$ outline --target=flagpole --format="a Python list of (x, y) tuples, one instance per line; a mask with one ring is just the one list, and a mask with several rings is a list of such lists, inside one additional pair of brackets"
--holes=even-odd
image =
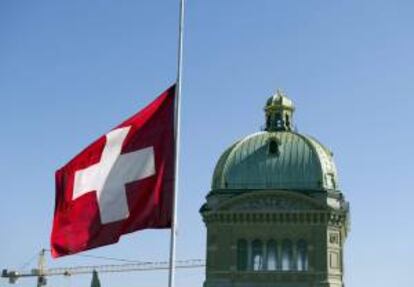
[(172, 218), (170, 242), (170, 250), (168, 287), (175, 287), (175, 265), (176, 247), (177, 225), (177, 204), (179, 184), (179, 172), (180, 150), (180, 139), (181, 117), (181, 93), (182, 81), (183, 59), (183, 41), (184, 19), (185, 0), (179, 0), (179, 16), (178, 39), (178, 51), (177, 74), (175, 97), (174, 131), (175, 143), (175, 177), (172, 213)]

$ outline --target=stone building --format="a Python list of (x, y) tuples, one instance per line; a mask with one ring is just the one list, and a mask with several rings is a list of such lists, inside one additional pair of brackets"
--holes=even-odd
[(293, 122), (294, 104), (279, 90), (275, 95), (269, 98), (265, 107), (266, 124), (264, 130), (248, 136), (234, 143), (222, 154), (215, 168), (211, 189), (200, 211), (207, 228), (207, 261), (205, 287), (343, 287), (343, 248), (348, 230), (349, 206), (339, 188), (337, 171), (334, 164), (332, 152), (314, 138), (294, 131)]

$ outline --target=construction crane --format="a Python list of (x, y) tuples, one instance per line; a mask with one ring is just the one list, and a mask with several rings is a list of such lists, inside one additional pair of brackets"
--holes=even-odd
[[(54, 276), (68, 276), (92, 273), (95, 271), (100, 273), (117, 272), (144, 271), (167, 270), (169, 267), (169, 261), (151, 262), (140, 262), (120, 264), (104, 265), (99, 265), (53, 268), (46, 268), (45, 263), (45, 248), (39, 253), (38, 264), (37, 268), (27, 271), (18, 271), (3, 269), (2, 272), (1, 277), (8, 279), (10, 284), (14, 284), (19, 278), (32, 277), (37, 277), (37, 287), (47, 286), (47, 277)], [(205, 266), (205, 261), (200, 259), (192, 259), (188, 260), (176, 260), (176, 268), (183, 269), (200, 268)]]

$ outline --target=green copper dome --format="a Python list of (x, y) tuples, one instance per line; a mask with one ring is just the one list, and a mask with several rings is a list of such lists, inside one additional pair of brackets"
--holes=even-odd
[(279, 91), (276, 95), (268, 100), (265, 108), (266, 116), (266, 126), (265, 131), (256, 133), (238, 141), (226, 150), (220, 158), (215, 169), (212, 184), (212, 190), (243, 189), (280, 189), (314, 191), (327, 190), (337, 190), (338, 181), (336, 168), (330, 151), (315, 139), (292, 131), (292, 116), (294, 109), (292, 101)]

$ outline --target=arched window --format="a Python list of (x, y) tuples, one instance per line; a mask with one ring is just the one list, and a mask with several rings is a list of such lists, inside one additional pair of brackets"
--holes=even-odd
[(237, 269), (240, 271), (246, 271), (247, 269), (248, 258), (248, 254), (247, 241), (244, 239), (239, 239), (237, 243)]
[(286, 239), (286, 240), (283, 241), (282, 246), (282, 270), (284, 271), (288, 271), (293, 270), (293, 262), (292, 258), (293, 256), (292, 243), (291, 241)]
[(297, 242), (297, 270), (300, 271), (307, 271), (308, 269), (308, 249), (307, 242), (304, 240), (302, 239)]
[(279, 129), (283, 127), (283, 119), (281, 114), (280, 113), (276, 113), (275, 116), (276, 128)]
[(285, 121), (286, 127), (290, 128), (290, 119), (288, 114), (286, 114), (285, 117)]
[(276, 139), (272, 139), (269, 143), (268, 150), (269, 154), (278, 156), (280, 153), (279, 148), (279, 144)]
[(271, 117), (268, 115), (266, 118), (266, 128), (269, 129), (271, 125)]
[(251, 264), (253, 271), (256, 271), (263, 270), (263, 249), (262, 242), (259, 240), (254, 240), (252, 243), (252, 256), (251, 260), (252, 260)]
[(270, 271), (274, 271), (278, 269), (278, 255), (277, 244), (275, 240), (269, 240), (267, 243), (267, 248), (266, 269)]

